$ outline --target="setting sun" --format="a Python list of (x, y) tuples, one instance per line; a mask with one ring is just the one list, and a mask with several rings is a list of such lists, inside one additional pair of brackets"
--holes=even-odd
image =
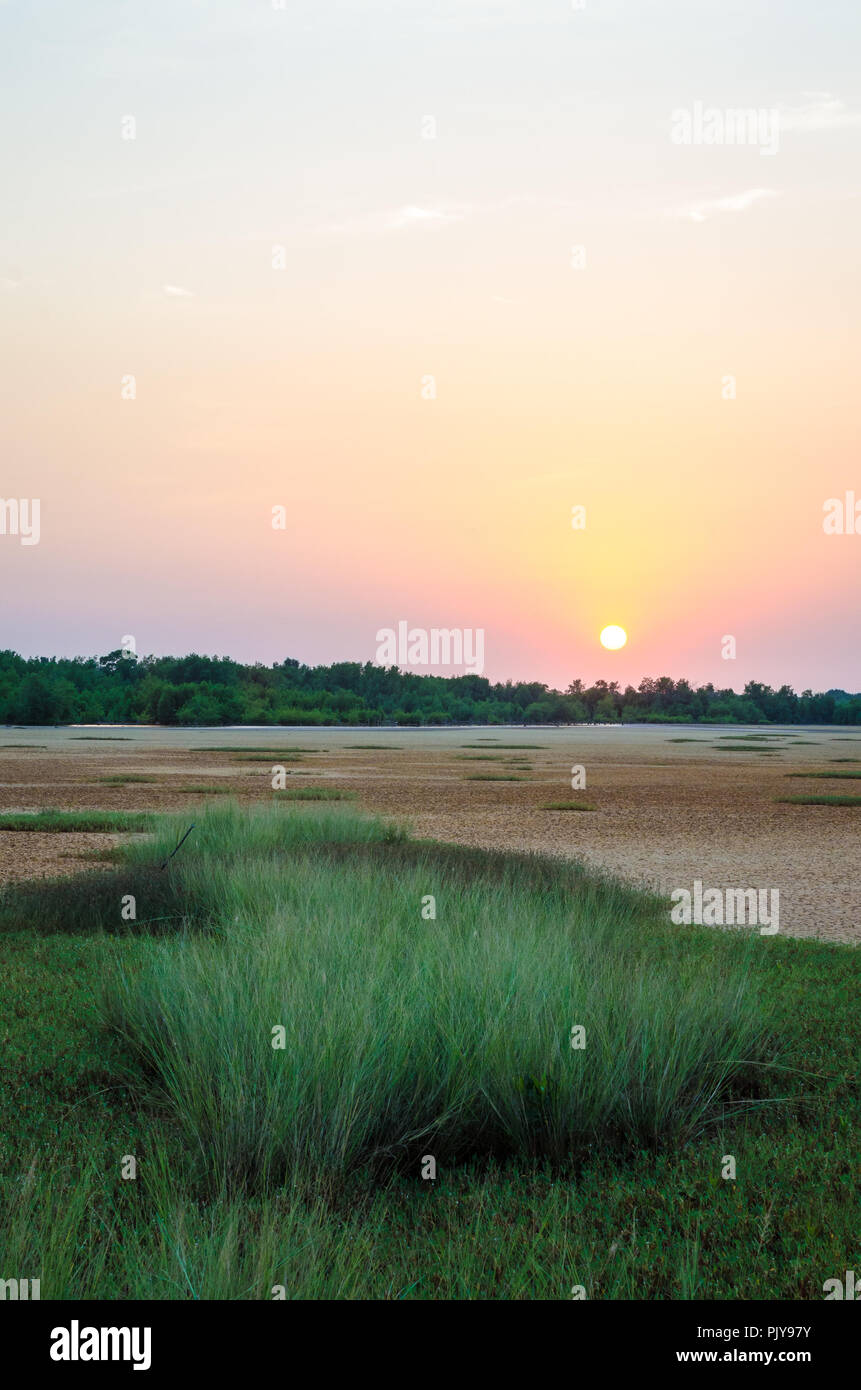
[(609, 625), (602, 630), (600, 634), (600, 640), (603, 647), (609, 650), (617, 650), (623, 647), (627, 641), (627, 634), (622, 627), (615, 625)]

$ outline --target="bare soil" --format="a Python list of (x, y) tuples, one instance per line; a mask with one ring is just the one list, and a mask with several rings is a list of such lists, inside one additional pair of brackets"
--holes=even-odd
[[(704, 887), (777, 888), (780, 893), (780, 929), (783, 934), (857, 943), (861, 938), (861, 877), (859, 866), (861, 808), (779, 804), (780, 796), (861, 791), (861, 782), (787, 780), (790, 772), (850, 770), (854, 765), (831, 760), (861, 756), (861, 729), (792, 729), (785, 738), (747, 742), (750, 751), (732, 752), (720, 746), (756, 729), (579, 726), (564, 729), (302, 730), (3, 730), (0, 737), (0, 810), (75, 809), (192, 811), (202, 795), (184, 789), (204, 785), (227, 789), (242, 802), (271, 798), (271, 763), (243, 763), (238, 754), (203, 751), (206, 745), (319, 749), (285, 765), (288, 785), (307, 786), (319, 781), (355, 791), (360, 805), (406, 824), (415, 835), (480, 847), (524, 850), (576, 859), (667, 893), (701, 879)], [(0, 881), (77, 873), (91, 862), (91, 852), (116, 844), (120, 835), (0, 832)], [(156, 776), (157, 782), (109, 786), (98, 779), (123, 774)], [(593, 811), (546, 811), (544, 802), (585, 801)], [(585, 767), (586, 787), (571, 790), (573, 765)], [(22, 743), (47, 744), (45, 750), (18, 748)], [(469, 780), (493, 775), (523, 780)], [(112, 732), (129, 741), (101, 741)], [(84, 732), (101, 734), (98, 741), (80, 738)], [(494, 762), (470, 760), (486, 752)], [(387, 744), (386, 749), (348, 745)]]

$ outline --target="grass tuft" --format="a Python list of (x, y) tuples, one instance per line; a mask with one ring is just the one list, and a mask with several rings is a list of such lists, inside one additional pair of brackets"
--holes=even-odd
[(34, 813), (0, 813), (0, 831), (47, 833), (74, 833), (123, 832), (133, 830), (143, 830), (147, 828), (148, 814), (143, 812), (81, 811), (40, 810)]
[(469, 780), (487, 782), (521, 782), (528, 779), (515, 775), (509, 774), (480, 774), (467, 774), (464, 780)]
[(725, 743), (712, 745), (714, 751), (744, 752), (761, 756), (775, 756), (784, 749), (764, 748), (741, 743)]
[(831, 771), (809, 772), (797, 772), (784, 775), (792, 778), (819, 779), (857, 779), (861, 778), (861, 770), (857, 771)]
[(114, 775), (102, 776), (96, 779), (100, 783), (111, 785), (120, 785), (144, 783), (156, 783), (162, 780), (155, 776), (139, 774), (118, 774)]
[(781, 803), (801, 805), (826, 805), (846, 807), (861, 806), (861, 795), (838, 795), (803, 796), (796, 796), (777, 798), (775, 800)]
[(353, 800), (356, 796), (355, 792), (342, 789), (321, 786), (283, 789), (275, 793), (281, 800), (291, 801), (326, 801)]

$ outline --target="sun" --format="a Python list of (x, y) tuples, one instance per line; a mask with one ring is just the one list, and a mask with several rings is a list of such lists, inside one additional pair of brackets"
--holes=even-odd
[(627, 641), (627, 634), (623, 628), (617, 625), (608, 625), (600, 632), (600, 641), (603, 647), (609, 650), (617, 650), (623, 647)]

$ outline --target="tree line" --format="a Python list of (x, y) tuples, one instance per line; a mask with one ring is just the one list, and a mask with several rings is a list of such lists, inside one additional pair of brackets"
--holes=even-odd
[(644, 678), (637, 687), (599, 680), (590, 686), (575, 678), (563, 692), (538, 682), (491, 682), (487, 677), (422, 675), (369, 663), (345, 662), (310, 667), (290, 658), (271, 666), (247, 665), (219, 656), (139, 657), (116, 650), (97, 658), (25, 658), (9, 650), (0, 652), (0, 724), (53, 725), (76, 723), (129, 723), (189, 726), (232, 724), (269, 725), (331, 725), (560, 724), (590, 722), (861, 724), (861, 694), (835, 689), (817, 693), (748, 682), (742, 692), (665, 677)]

